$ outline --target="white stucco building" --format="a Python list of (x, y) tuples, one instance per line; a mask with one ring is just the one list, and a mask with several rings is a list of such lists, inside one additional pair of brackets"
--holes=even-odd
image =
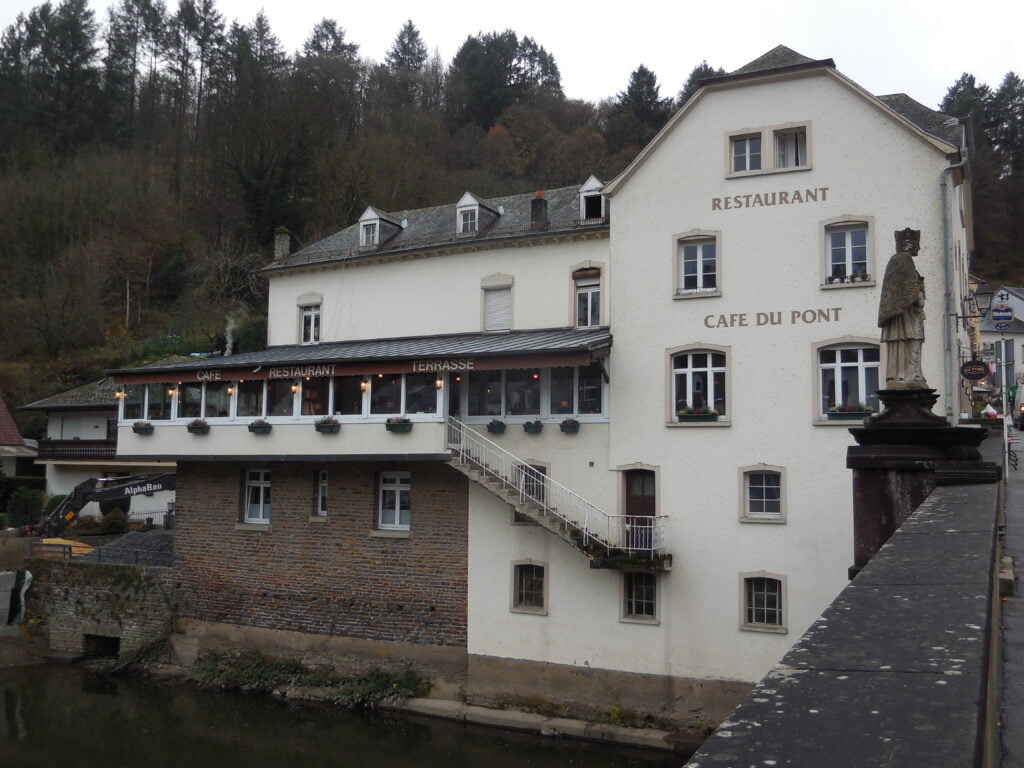
[[(369, 207), (356, 225), (294, 254), (281, 253), (270, 267), (269, 347), (261, 353), (114, 372), (124, 391), (117, 453), (126, 462), (161, 456), (179, 461), (180, 558), (200, 621), (323, 633), (319, 623), (274, 607), (189, 551), (190, 523), (238, 554), (294, 551), (327, 526), (346, 542), (347, 563), (372, 561), (365, 572), (344, 567), (308, 587), (372, 600), (384, 591), (452, 618), (444, 632), (425, 618), (413, 628), (381, 608), (369, 624), (332, 617), (330, 633), (401, 645), (427, 642), (456, 649), (469, 698), (538, 692), (560, 701), (606, 703), (714, 720), (775, 662), (843, 586), (852, 557), (851, 479), (844, 458), (859, 407), (874, 408), (884, 362), (876, 321), (880, 284), (897, 229), (922, 230), (918, 268), (927, 285), (925, 374), (951, 419), (964, 410), (957, 366), (969, 347), (956, 319), (966, 287), (972, 222), (963, 127), (904, 96), (874, 97), (837, 71), (832, 60), (813, 61), (780, 46), (736, 72), (707, 82), (621, 175), (606, 186), (593, 177), (580, 187), (485, 200), (468, 193), (447, 206), (388, 214)], [(252, 611), (200, 596), (215, 572)], [(444, 589), (455, 590), (464, 612), (429, 602)], [(337, 435), (316, 434), (312, 425), (326, 416), (339, 424)], [(183, 427), (201, 417), (210, 431), (198, 436)], [(272, 557), (259, 570), (274, 580)]]

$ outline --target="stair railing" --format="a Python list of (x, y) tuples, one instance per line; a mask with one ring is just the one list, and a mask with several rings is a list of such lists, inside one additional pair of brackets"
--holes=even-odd
[(583, 546), (598, 546), (606, 550), (627, 548), (626, 533), (620, 516), (611, 516), (587, 500), (548, 477), (532, 469), (527, 462), (517, 457), (458, 420), (448, 416), (446, 444), (460, 463), (471, 465), (508, 488), (518, 493), (521, 502), (534, 504), (543, 513), (561, 521), (581, 533)]

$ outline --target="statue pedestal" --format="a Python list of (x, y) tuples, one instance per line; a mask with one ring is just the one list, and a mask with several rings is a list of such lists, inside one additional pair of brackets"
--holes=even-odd
[[(884, 407), (883, 412), (865, 419), (864, 426), (849, 429), (859, 445), (848, 448), (847, 467), (853, 470), (854, 534), (854, 563), (849, 572), (852, 579), (859, 571), (935, 488), (938, 470), (941, 475), (943, 465), (955, 465), (958, 469), (957, 476), (970, 482), (991, 482), (998, 478), (998, 466), (981, 462), (978, 448), (988, 431), (978, 427), (953, 427), (930, 411), (938, 398), (936, 391), (928, 388), (881, 389), (878, 393)], [(962, 471), (966, 462), (978, 471)]]

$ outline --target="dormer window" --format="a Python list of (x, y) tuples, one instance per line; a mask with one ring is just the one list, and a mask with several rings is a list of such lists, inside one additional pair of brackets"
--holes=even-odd
[(362, 224), (362, 246), (373, 246), (378, 244), (378, 224), (376, 222)]
[(460, 212), (459, 229), (460, 234), (476, 233), (477, 229), (477, 211), (474, 207), (473, 209), (464, 210)]
[(604, 184), (592, 174), (579, 189), (579, 219), (583, 222), (591, 222), (605, 218), (608, 210), (607, 200), (601, 194)]

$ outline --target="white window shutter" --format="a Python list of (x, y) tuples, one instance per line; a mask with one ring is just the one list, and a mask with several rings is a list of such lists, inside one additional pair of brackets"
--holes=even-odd
[(490, 289), (484, 290), (484, 331), (506, 330), (511, 328), (511, 311), (512, 307), (511, 296), (512, 291), (510, 287)]

